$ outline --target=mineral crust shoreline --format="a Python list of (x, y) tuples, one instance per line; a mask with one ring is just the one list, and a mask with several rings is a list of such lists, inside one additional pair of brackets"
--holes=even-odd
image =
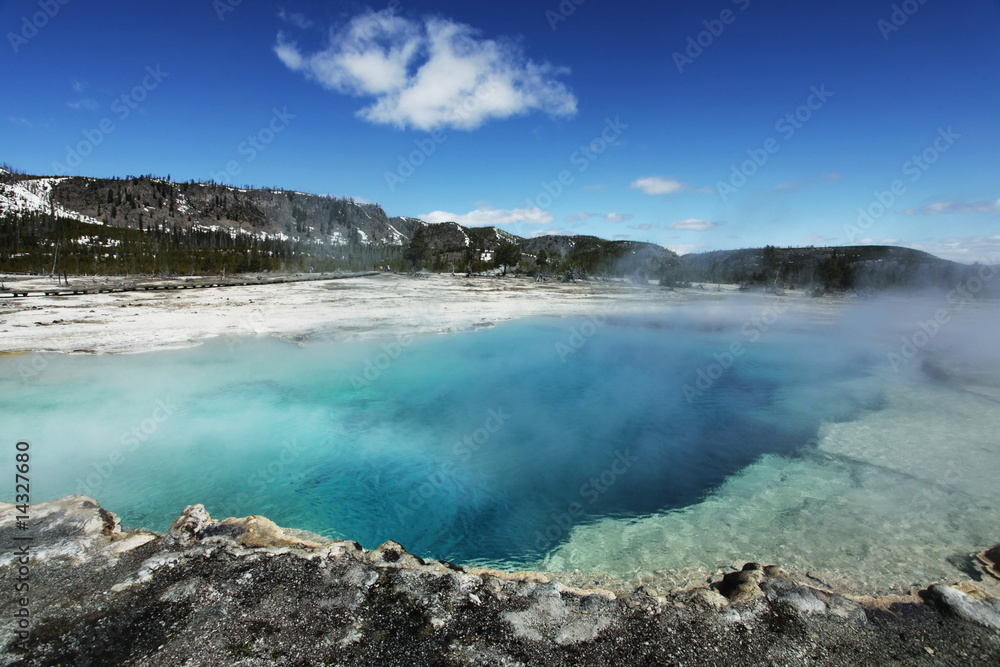
[[(350, 541), (331, 541), (300, 531), (281, 528), (262, 516), (213, 520), (202, 505), (187, 506), (165, 534), (123, 531), (117, 518), (88, 497), (74, 496), (30, 506), (28, 528), (19, 527), (15, 505), (0, 504), (0, 607), (0, 665), (631, 665), (1000, 665), (1000, 601), (973, 585), (932, 585), (913, 596), (853, 599), (807, 585), (779, 567), (751, 563), (703, 587), (660, 595), (638, 588), (627, 593), (566, 587), (545, 574), (486, 571), (418, 558), (393, 541), (369, 551)], [(997, 547), (980, 554), (986, 570)]]

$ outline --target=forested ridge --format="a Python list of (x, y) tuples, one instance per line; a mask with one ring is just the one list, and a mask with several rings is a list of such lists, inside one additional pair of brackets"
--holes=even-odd
[[(309, 194), (277, 188), (238, 188), (213, 182), (172, 182), (169, 174), (104, 178), (31, 176), (5, 165), (0, 170), (0, 272), (38, 274), (177, 275), (389, 269), (466, 272), (509, 271), (568, 279), (589, 276), (626, 277), (640, 283), (654, 281), (669, 287), (698, 283), (739, 284), (745, 288), (789, 289), (804, 288), (828, 292), (934, 288), (950, 289), (983, 271), (983, 267), (947, 261), (917, 250), (893, 246), (856, 246), (792, 248), (766, 247), (690, 254), (681, 257), (660, 245), (624, 240), (611, 241), (592, 236), (545, 235), (526, 239), (495, 227), (466, 227), (454, 222), (428, 223), (409, 217), (388, 217), (380, 205), (351, 198)], [(984, 283), (983, 294), (1000, 293), (1000, 286)]]

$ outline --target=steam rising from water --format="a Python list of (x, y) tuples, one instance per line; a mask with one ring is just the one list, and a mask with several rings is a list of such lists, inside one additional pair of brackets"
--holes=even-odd
[(520, 322), (477, 333), (355, 344), (316, 343), (303, 348), (271, 339), (209, 344), (193, 349), (130, 356), (57, 358), (37, 377), (19, 380), (16, 357), (0, 362), (7, 434), (32, 441), (38, 498), (84, 492), (120, 514), (126, 525), (164, 530), (183, 505), (202, 501), (214, 516), (264, 514), (281, 524), (357, 540), (369, 548), (392, 538), (420, 555), (487, 564), (601, 571), (625, 578), (758, 558), (814, 568), (833, 576), (849, 567), (863, 570), (872, 585), (897, 587), (939, 572), (957, 572), (962, 554), (995, 542), (998, 522), (998, 354), (995, 311), (970, 308), (955, 312), (930, 335), (936, 301), (882, 302), (856, 308), (796, 312), (779, 300), (750, 299), (738, 306), (698, 305), (650, 316)]

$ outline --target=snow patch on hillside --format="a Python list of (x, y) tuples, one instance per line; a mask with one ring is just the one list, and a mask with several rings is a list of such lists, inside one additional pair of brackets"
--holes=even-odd
[(102, 221), (80, 213), (66, 209), (57, 203), (53, 203), (52, 192), (54, 187), (67, 178), (53, 177), (49, 178), (30, 179), (11, 184), (0, 184), (0, 212), (27, 213), (35, 212), (44, 213), (52, 212), (58, 216), (74, 219), (89, 224), (104, 225)]
[(404, 245), (406, 241), (406, 237), (399, 232), (391, 223), (387, 223), (388, 226), (391, 232), (391, 239), (387, 242), (391, 245)]

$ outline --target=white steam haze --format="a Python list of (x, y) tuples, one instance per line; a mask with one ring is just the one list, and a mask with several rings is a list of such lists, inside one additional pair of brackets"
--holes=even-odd
[[(994, 301), (949, 300), (938, 292), (916, 297), (882, 297), (848, 307), (829, 307), (821, 318), (813, 309), (764, 316), (759, 305), (740, 307), (722, 304), (699, 307), (705, 320), (734, 333), (732, 340), (748, 344), (766, 321), (775, 318), (774, 331), (796, 331), (806, 338), (810, 356), (835, 358), (860, 343), (876, 356), (868, 374), (883, 390), (882, 398), (850, 420), (825, 422), (811, 445), (792, 458), (767, 453), (694, 504), (625, 522), (607, 518), (574, 528), (569, 539), (542, 561), (544, 569), (578, 571), (581, 583), (614, 565), (614, 574), (632, 583), (690, 585), (702, 581), (707, 570), (761, 560), (804, 570), (829, 585), (859, 592), (908, 590), (934, 580), (960, 578), (973, 569), (970, 554), (994, 543), (1000, 493), (1000, 339), (1000, 311)], [(830, 336), (816, 336), (825, 328)]]
[[(284, 525), (362, 541), (369, 548), (393, 538), (417, 554), (469, 563), (547, 569), (661, 585), (698, 581), (710, 570), (756, 559), (804, 569), (824, 581), (865, 590), (903, 590), (912, 584), (964, 575), (968, 554), (992, 544), (998, 517), (1000, 402), (1000, 313), (990, 301), (949, 301), (940, 294), (856, 302), (706, 292), (699, 300), (640, 313), (604, 301), (588, 317), (542, 318), (443, 336), (394, 335), (358, 343), (316, 339), (301, 347), (265, 338), (215, 341), (197, 348), (124, 356), (54, 357), (38, 377), (19, 379), (16, 358), (4, 358), (0, 394), (10, 407), (8, 426), (33, 442), (37, 454), (39, 498), (84, 492), (97, 497), (130, 525), (162, 530), (183, 506), (199, 500), (215, 515), (263, 514)], [(428, 306), (425, 323), (432, 325), (437, 311)]]

